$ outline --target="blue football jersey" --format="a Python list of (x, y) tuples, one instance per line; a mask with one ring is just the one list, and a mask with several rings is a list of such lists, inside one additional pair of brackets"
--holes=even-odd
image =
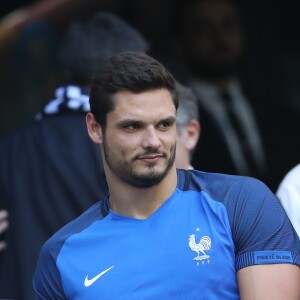
[(117, 214), (109, 209), (106, 198), (97, 203), (75, 220), (63, 228), (45, 243), (42, 249), (34, 278), (34, 287), (38, 299), (188, 299), (206, 300), (223, 299), (239, 299), (239, 294), (236, 275), (238, 270), (245, 267), (258, 264), (286, 263), (300, 265), (300, 243), (281, 205), (277, 199), (264, 184), (254, 178), (200, 172), (195, 170), (178, 170), (178, 184), (172, 195), (159, 209), (146, 219), (142, 220)]

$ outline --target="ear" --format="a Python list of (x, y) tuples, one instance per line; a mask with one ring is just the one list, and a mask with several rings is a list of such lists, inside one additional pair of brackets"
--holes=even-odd
[(102, 129), (100, 125), (96, 120), (93, 114), (91, 113), (87, 113), (86, 118), (86, 122), (88, 133), (93, 142), (98, 144), (102, 144), (102, 138), (103, 134), (102, 133)]
[(199, 121), (195, 119), (191, 119), (188, 124), (184, 130), (184, 144), (187, 150), (191, 151), (195, 148), (200, 137), (200, 132), (201, 130)]

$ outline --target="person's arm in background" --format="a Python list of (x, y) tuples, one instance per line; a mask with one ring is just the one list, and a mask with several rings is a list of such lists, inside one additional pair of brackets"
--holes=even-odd
[(0, 21), (0, 57), (8, 51), (9, 52), (12, 44), (16, 39), (19, 34), (19, 32), (32, 22), (43, 21), (49, 23), (56, 28), (61, 29), (65, 28), (74, 18), (79, 18), (86, 15), (96, 9), (104, 9), (114, 5), (115, 1), (81, 0), (54, 0), (50, 1), (46, 0), (41, 0), (25, 6), (21, 6), (13, 11), (2, 17)]
[(4, 250), (6, 247), (6, 242), (2, 240), (2, 235), (7, 229), (9, 225), (8, 220), (8, 214), (6, 210), (0, 210), (0, 252)]
[(284, 178), (280, 184), (276, 193), (277, 196), (285, 210), (288, 216), (298, 235), (300, 238), (300, 163), (286, 174)]
[(300, 269), (297, 265), (281, 264), (271, 264), (269, 265), (259, 265), (246, 267), (238, 271), (237, 275), (240, 294), (242, 300), (257, 300), (261, 299), (266, 300), (280, 300), (284, 299), (293, 300), (300, 300)]

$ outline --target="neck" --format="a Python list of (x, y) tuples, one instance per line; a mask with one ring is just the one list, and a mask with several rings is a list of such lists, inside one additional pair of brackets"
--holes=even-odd
[(110, 172), (106, 172), (107, 180), (110, 192), (109, 203), (111, 209), (116, 213), (138, 219), (146, 219), (151, 215), (171, 196), (175, 189), (177, 184), (177, 177), (176, 168), (174, 165), (163, 180), (157, 185), (147, 188), (141, 188), (135, 187), (126, 183)]

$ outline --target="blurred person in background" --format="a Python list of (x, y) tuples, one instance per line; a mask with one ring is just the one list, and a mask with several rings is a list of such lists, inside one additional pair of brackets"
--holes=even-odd
[(89, 110), (89, 83), (91, 75), (104, 59), (116, 53), (124, 51), (134, 51), (145, 52), (148, 48), (148, 44), (136, 30), (119, 18), (111, 14), (102, 12), (95, 14), (77, 22), (73, 22), (67, 31), (61, 47), (61, 60), (62, 70), (65, 80), (63, 86), (57, 88), (54, 97), (37, 116), (37, 120), (31, 124), (2, 139), (0, 143), (0, 180), (1, 202), (10, 215), (10, 228), (5, 237), (7, 248), (0, 257), (0, 298), (33, 299), (32, 278), (39, 250), (43, 243), (57, 230), (65, 224), (79, 215), (86, 209), (105, 195), (107, 191), (107, 187), (101, 159), (98, 154), (98, 148), (89, 138), (86, 130), (85, 115)]
[(176, 81), (176, 88), (178, 93), (179, 105), (176, 116), (177, 135), (176, 148), (176, 158), (175, 162), (177, 168), (186, 169), (192, 169), (191, 161), (193, 157), (193, 153), (199, 139), (201, 130), (199, 120), (199, 115), (196, 96), (194, 94), (191, 89), (183, 85)]
[(23, 1), (7, 1), (1, 5), (0, 26), (0, 70), (1, 94), (2, 100), (0, 114), (0, 135), (2, 136), (11, 132), (32, 121), (35, 115), (53, 95), (53, 91), (61, 82), (60, 66), (58, 60), (59, 47), (64, 34), (71, 22), (92, 14), (97, 11), (108, 11), (115, 12), (118, 16), (120, 11), (119, 4), (119, 0), (102, 1), (94, 0), (54, 0), (50, 1), (46, 0), (36, 0), (30, 1), (27, 0)]
[(181, 3), (180, 18), (181, 36), (183, 48), (183, 53), (187, 69), (186, 83), (192, 88), (197, 97), (199, 107), (201, 111), (201, 118), (202, 134), (194, 155), (193, 164), (195, 168), (207, 171), (253, 176), (266, 181), (268, 173), (265, 149), (254, 109), (251, 104), (241, 85), (239, 78), (238, 70), (244, 50), (244, 37), (239, 8), (234, 0), (188, 0)]
[(285, 176), (279, 186), (276, 194), (283, 206), (285, 210), (299, 237), (300, 237), (300, 163), (298, 165), (291, 169)]

